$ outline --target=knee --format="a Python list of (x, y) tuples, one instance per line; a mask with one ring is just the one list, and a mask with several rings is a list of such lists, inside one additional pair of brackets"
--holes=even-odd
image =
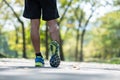
[(49, 30), (50, 33), (54, 33), (58, 32), (58, 28), (56, 27), (53, 27), (49, 28)]
[(31, 30), (39, 30), (40, 23), (39, 19), (32, 19), (31, 22)]
[(55, 20), (51, 20), (47, 22), (47, 24), (49, 27), (49, 31), (52, 33), (58, 31), (59, 29), (57, 22)]

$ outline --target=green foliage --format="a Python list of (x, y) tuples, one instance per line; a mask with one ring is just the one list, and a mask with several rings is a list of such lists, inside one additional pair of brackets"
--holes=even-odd
[(88, 58), (84, 60), (87, 62), (98, 62), (96, 63), (100, 62), (98, 63), (103, 63), (116, 64), (120, 64), (120, 58), (114, 58), (107, 60), (105, 60), (97, 58)]
[(113, 58), (111, 59), (105, 62), (107, 63), (116, 64), (120, 64), (120, 58)]
[(68, 0), (59, 0), (59, 1), (61, 4), (61, 8), (63, 8), (67, 5), (65, 4), (68, 3)]
[(114, 0), (114, 5), (116, 6), (120, 6), (120, 0)]
[(93, 29), (92, 32), (93, 37), (88, 46), (89, 46), (89, 47), (88, 51), (91, 52), (87, 54), (92, 54), (93, 57), (101, 58), (106, 60), (109, 59), (116, 57), (120, 57), (120, 45), (119, 47), (120, 43), (119, 45), (120, 33), (120, 11), (114, 11), (116, 12), (112, 12), (107, 14), (101, 18), (99, 20), (101, 24), (100, 25), (100, 26)]
[[(120, 34), (120, 11), (111, 11), (110, 13), (106, 14), (98, 19), (96, 21), (97, 27), (94, 23), (90, 23), (93, 25), (92, 29), (88, 26), (90, 29), (91, 30), (87, 30), (87, 33), (85, 37), (84, 44), (84, 52), (85, 58), (89, 60), (90, 61), (95, 61), (115, 63), (119, 63), (119, 59), (116, 59), (116, 57), (120, 57), (120, 48), (119, 44)], [(108, 5), (107, 2), (107, 1), (102, 3), (102, 1), (98, 0), (58, 0), (60, 16), (62, 16), (67, 7), (68, 9), (60, 24), (61, 34), (63, 41), (63, 48), (66, 60), (75, 60), (75, 56), (76, 38), (76, 31), (79, 29), (80, 33), (79, 31), (80, 35), (83, 28), (85, 23), (88, 19), (88, 17), (90, 14), (90, 12), (85, 10), (84, 11), (84, 7), (88, 7), (91, 12), (94, 10), (98, 9), (99, 7)], [(5, 3), (1, 2), (0, 5), (0, 35), (6, 36), (8, 46), (8, 50), (12, 52), (12, 51), (17, 53), (18, 54), (17, 57), (22, 57), (22, 30), (21, 26), (14, 15), (12, 11), (7, 7)], [(26, 42), (26, 46), (27, 54), (28, 58), (33, 58), (34, 56), (34, 50), (31, 42), (30, 33), (30, 23), (26, 20), (22, 18), (23, 7), (24, 1), (22, 0), (7, 0), (12, 7), (13, 7), (15, 11), (23, 22), (25, 22)], [(45, 51), (45, 22), (43, 21), (42, 20), (40, 29), (41, 45), (41, 50), (44, 55)], [(70, 1), (72, 1), (72, 4), (68, 6), (68, 5)], [(80, 27), (78, 29), (79, 23), (81, 23)], [(89, 59), (90, 57), (95, 58), (90, 60)], [(79, 20), (81, 17), (83, 17), (82, 18), (81, 22)], [(118, 0), (117, 5), (118, 7), (119, 1), (119, 0)], [(14, 29), (10, 30), (12, 29), (8, 29), (12, 27)], [(51, 41), (49, 35), (49, 42)], [(78, 44), (78, 47), (80, 47), (80, 44)], [(78, 51), (80, 54), (80, 49)], [(7, 25), (7, 29), (5, 28)], [(1, 45), (3, 42), (0, 43)], [(79, 41), (81, 39), (80, 37)], [(1, 41), (1, 37), (0, 39)]]

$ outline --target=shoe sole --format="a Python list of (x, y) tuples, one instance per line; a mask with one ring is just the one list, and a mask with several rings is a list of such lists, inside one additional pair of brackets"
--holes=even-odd
[[(52, 42), (50, 46), (50, 50), (52, 54), (51, 58), (50, 59), (50, 63), (51, 67), (58, 67), (60, 64), (60, 60), (62, 59), (60, 59), (58, 51), (59, 49), (57, 45), (57, 43)], [(58, 48), (58, 50), (55, 49)]]
[(43, 63), (37, 62), (35, 63), (35, 67), (43, 67), (45, 65), (41, 64)]
[(58, 67), (60, 64), (60, 57), (56, 54), (55, 54), (51, 56), (50, 63), (51, 67)]

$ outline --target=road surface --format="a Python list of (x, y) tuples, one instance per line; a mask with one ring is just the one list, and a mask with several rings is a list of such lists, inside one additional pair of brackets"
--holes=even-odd
[(57, 68), (51, 68), (48, 61), (45, 62), (46, 64), (44, 68), (35, 68), (34, 65), (34, 60), (18, 59), (6, 59), (2, 58), (4, 59), (0, 59), (0, 80), (120, 80), (120, 65), (103, 64), (97, 63), (87, 63), (71, 62), (61, 62), (61, 65)]

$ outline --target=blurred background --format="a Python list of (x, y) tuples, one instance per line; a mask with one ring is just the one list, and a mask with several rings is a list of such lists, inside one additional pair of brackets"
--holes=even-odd
[[(58, 23), (60, 27), (60, 42), (61, 40), (60, 49), (61, 47), (60, 55), (62, 60), (65, 61), (75, 61), (96, 62), (111, 63), (120, 64), (120, 41), (119, 43), (120, 37), (120, 0), (57, 0), (59, 13), (60, 17), (58, 20)], [(35, 57), (34, 55), (34, 51), (31, 43), (30, 34), (30, 21), (22, 16), (23, 15), (24, 5), (24, 0), (0, 0), (0, 58), (25, 58), (30, 59)], [(41, 21), (40, 30), (41, 44), (41, 50), (45, 58), (45, 59), (49, 59), (50, 54), (49, 53), (49, 44), (51, 40), (46, 23), (45, 21)]]

